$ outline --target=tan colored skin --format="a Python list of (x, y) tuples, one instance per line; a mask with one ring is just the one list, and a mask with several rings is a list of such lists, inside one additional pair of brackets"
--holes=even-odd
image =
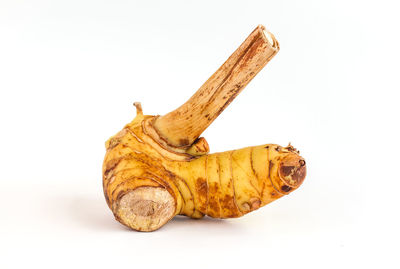
[(107, 151), (103, 167), (103, 181), (104, 193), (108, 204), (118, 220), (124, 224), (137, 230), (150, 231), (148, 227), (133, 227), (118, 214), (119, 201), (126, 194), (140, 187), (153, 187), (166, 189), (174, 199), (174, 212), (165, 222), (177, 214), (185, 215), (194, 218), (200, 218), (206, 215), (216, 218), (226, 218), (239, 217), (277, 199), (299, 187), (305, 177), (306, 169), (304, 160), (293, 147), (289, 146), (284, 148), (274, 144), (270, 144), (219, 153), (209, 154), (204, 152), (202, 156), (195, 156), (188, 154), (165, 154), (165, 149), (156, 143), (147, 143), (153, 139), (144, 133), (143, 126), (143, 121), (154, 116), (143, 116), (140, 112), (135, 119), (116, 135), (106, 142)]
[(246, 39), (232, 55), (228, 59), (198, 90), (187, 102), (175, 110), (162, 116), (152, 119), (152, 124), (156, 132), (151, 134), (154, 137), (164, 146), (170, 146), (177, 150), (178, 148), (186, 150), (221, 113), (259, 72), (279, 51), (279, 44), (275, 38), (270, 32), (266, 31), (264, 26), (259, 25)]
[(306, 175), (305, 161), (292, 146), (282, 147), (274, 144), (270, 144), (219, 153), (209, 154), (209, 147), (207, 141), (199, 136), (279, 50), (279, 46), (273, 35), (265, 31), (264, 26), (258, 26), (243, 43), (202, 87), (181, 107), (163, 116), (144, 116), (140, 104), (136, 103), (137, 117), (106, 142), (106, 153), (103, 165), (103, 185), (106, 201), (118, 221), (134, 230), (143, 231), (154, 231), (161, 227), (176, 215), (180, 214), (199, 219), (205, 215), (216, 218), (229, 218), (238, 217), (257, 209), (289, 193), (300, 186)]

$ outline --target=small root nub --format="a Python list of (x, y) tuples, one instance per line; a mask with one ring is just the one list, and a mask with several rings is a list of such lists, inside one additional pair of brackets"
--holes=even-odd
[(134, 102), (133, 104), (136, 108), (137, 115), (138, 114), (143, 115), (143, 112), (142, 107), (140, 102)]

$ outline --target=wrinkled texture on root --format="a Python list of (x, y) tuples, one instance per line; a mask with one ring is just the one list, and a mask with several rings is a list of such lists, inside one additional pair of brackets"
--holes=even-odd
[(304, 160), (296, 149), (291, 146), (284, 147), (274, 144), (269, 144), (210, 154), (207, 140), (198, 137), (222, 112), (279, 50), (279, 44), (271, 33), (267, 32), (263, 26), (258, 26), (229, 58), (200, 88), (187, 102), (175, 110), (163, 116), (144, 115), (140, 103), (135, 103), (137, 110), (137, 117), (121, 131), (106, 142), (107, 151), (103, 164), (103, 187), (107, 203), (119, 222), (137, 231), (154, 231), (161, 227), (174, 216), (180, 214), (193, 218), (200, 218), (206, 215), (216, 218), (232, 218), (242, 216), (288, 194), (300, 186), (306, 175), (306, 165)]
[(191, 147), (193, 143), (203, 132), (222, 112), (237, 96), (258, 73), (279, 51), (279, 46), (278, 42), (272, 34), (266, 30), (264, 26), (259, 25), (246, 39), (239, 47), (224, 63), (200, 88), (187, 102), (175, 110), (165, 115), (155, 118), (151, 124), (154, 130), (148, 129), (150, 135), (165, 147), (173, 147), (186, 150)]
[(116, 210), (116, 218), (123, 224), (135, 230), (142, 231), (153, 231), (158, 229), (171, 219), (175, 214), (176, 205), (173, 197), (165, 188), (151, 187), (141, 187), (129, 192), (123, 196), (118, 203)]

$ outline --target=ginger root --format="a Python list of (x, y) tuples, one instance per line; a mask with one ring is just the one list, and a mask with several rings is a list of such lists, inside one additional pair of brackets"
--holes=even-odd
[(306, 170), (305, 162), (296, 149), (291, 146), (283, 147), (273, 144), (269, 144), (219, 153), (209, 154), (209, 147), (207, 141), (199, 136), (279, 50), (279, 46), (273, 35), (265, 30), (263, 26), (258, 26), (243, 43), (216, 72), (187, 102), (177, 109), (163, 116), (143, 115), (141, 104), (135, 103), (137, 114), (134, 120), (106, 142), (106, 153), (103, 165), (103, 185), (105, 198), (116, 219), (126, 226), (139, 231), (153, 231), (158, 229), (178, 214), (199, 219), (205, 215), (216, 218), (231, 218), (238, 217), (257, 209), (289, 193), (299, 187), (305, 178)]

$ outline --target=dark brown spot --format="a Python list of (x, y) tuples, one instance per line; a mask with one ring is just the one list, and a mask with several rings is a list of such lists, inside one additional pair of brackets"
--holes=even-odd
[(179, 142), (180, 146), (185, 146), (189, 144), (189, 140), (186, 138), (184, 139), (180, 139)]
[(223, 208), (227, 210), (233, 214), (236, 214), (237, 212), (237, 208), (233, 199), (235, 199), (231, 196), (227, 195), (225, 195), (224, 199), (221, 201), (223, 206)]
[(290, 186), (284, 185), (281, 187), (281, 190), (285, 192), (289, 192), (292, 188)]
[(209, 192), (210, 196), (212, 196), (216, 195), (219, 189), (219, 184), (216, 182), (212, 182), (209, 187)]
[(273, 166), (273, 163), (271, 159), (269, 162), (269, 174)]
[(306, 165), (302, 166), (296, 170), (292, 176), (292, 179), (296, 182), (298, 183), (296, 184), (301, 184), (303, 181), (306, 175), (306, 166), (304, 166)]
[(198, 194), (202, 196), (207, 196), (208, 189), (207, 185), (207, 181), (203, 178), (202, 179), (201, 177), (196, 180), (196, 189)]
[(279, 166), (279, 173), (280, 177), (284, 182), (287, 185), (294, 187), (298, 187), (303, 181), (305, 177), (306, 173), (306, 168), (305, 161), (300, 157), (296, 154), (290, 154), (283, 159)]
[(281, 171), (280, 171), (282, 176), (285, 177), (286, 177), (291, 175), (293, 170), (294, 170), (295, 166), (281, 166)]
[(240, 89), (242, 87), (243, 86), (239, 83), (235, 85), (236, 90)]
[(219, 215), (220, 210), (218, 202), (214, 199), (212, 199), (208, 201), (208, 205), (207, 214), (208, 215), (212, 217), (219, 217), (220, 213)]
[(282, 147), (278, 146), (274, 148), (276, 149), (275, 150), (278, 152), (282, 149), (280, 148)]

